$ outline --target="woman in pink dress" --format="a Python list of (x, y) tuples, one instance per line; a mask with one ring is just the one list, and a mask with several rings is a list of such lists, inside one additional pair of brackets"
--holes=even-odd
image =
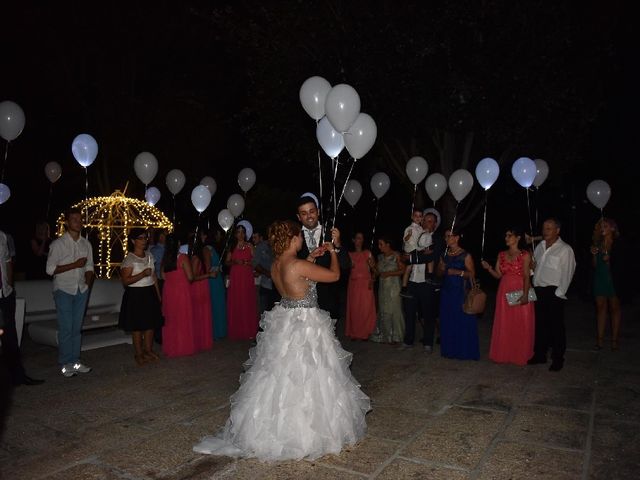
[(191, 264), (194, 275), (194, 280), (191, 284), (191, 291), (194, 319), (193, 323), (196, 349), (199, 351), (210, 350), (213, 344), (213, 328), (211, 302), (208, 280), (211, 274), (208, 272), (209, 259), (205, 259), (204, 252), (204, 245), (198, 237), (193, 246), (193, 251), (191, 257)]
[[(510, 363), (518, 365), (526, 365), (528, 360), (533, 354), (535, 323), (534, 305), (528, 299), (529, 290), (533, 288), (530, 282), (531, 254), (522, 248), (521, 242), (524, 238), (522, 231), (513, 227), (505, 233), (505, 242), (508, 249), (499, 253), (495, 268), (491, 267), (486, 261), (482, 261), (482, 266), (495, 278), (500, 280), (497, 294), (489, 357), (493, 361), (497, 363)], [(517, 305), (508, 305), (506, 293), (522, 290), (523, 294)]]
[(373, 277), (371, 271), (375, 264), (374, 260), (370, 251), (363, 248), (364, 242), (364, 236), (361, 232), (357, 232), (353, 239), (355, 250), (349, 252), (352, 264), (352, 268), (349, 278), (347, 294), (347, 306), (345, 335), (352, 339), (367, 340), (376, 328), (376, 310), (373, 286)]
[(190, 284), (193, 279), (192, 267), (188, 255), (178, 253), (180, 245), (175, 235), (171, 234), (166, 236), (165, 245), (165, 250), (162, 262), (162, 269), (164, 281), (162, 293), (162, 311), (165, 321), (162, 332), (162, 350), (167, 357), (174, 357), (191, 355), (197, 352), (195, 340), (193, 320), (193, 305)]
[(247, 340), (256, 338), (258, 327), (257, 304), (252, 262), (253, 254), (253, 246), (246, 239), (246, 232), (244, 226), (237, 226), (235, 230), (235, 236), (231, 250), (226, 256), (225, 264), (230, 267), (230, 283), (227, 294), (228, 337), (232, 340)]

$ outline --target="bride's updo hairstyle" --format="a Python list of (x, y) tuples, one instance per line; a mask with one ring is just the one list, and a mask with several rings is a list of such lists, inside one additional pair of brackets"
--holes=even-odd
[(301, 228), (299, 224), (290, 220), (283, 220), (279, 221), (276, 221), (269, 226), (268, 233), (269, 240), (275, 257), (279, 257), (289, 246), (292, 238), (300, 234)]

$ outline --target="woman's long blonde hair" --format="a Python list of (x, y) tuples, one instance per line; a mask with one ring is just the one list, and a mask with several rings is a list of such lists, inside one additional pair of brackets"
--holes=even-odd
[(290, 220), (280, 220), (272, 223), (268, 229), (268, 236), (275, 258), (281, 256), (283, 252), (287, 250), (293, 237), (299, 235), (301, 228), (299, 224)]
[(594, 246), (599, 246), (604, 243), (604, 239), (602, 235), (602, 224), (607, 223), (612, 231), (612, 236), (614, 240), (619, 237), (620, 233), (617, 224), (614, 219), (608, 218), (602, 218), (596, 222), (593, 233), (592, 238), (592, 242)]

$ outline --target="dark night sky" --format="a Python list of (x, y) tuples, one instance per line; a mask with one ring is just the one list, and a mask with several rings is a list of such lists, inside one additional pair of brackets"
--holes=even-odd
[[(310, 1), (281, 3), (245, 2), (213, 7), (206, 2), (131, 2), (126, 7), (108, 3), (97, 6), (87, 2), (52, 2), (46, 6), (28, 2), (3, 7), (4, 56), (0, 87), (0, 100), (13, 100), (25, 110), (26, 124), (23, 134), (11, 143), (4, 176), (13, 193), (9, 201), (0, 207), (0, 228), (13, 233), (22, 249), (32, 232), (35, 220), (45, 215), (50, 186), (42, 169), (49, 160), (61, 163), (63, 176), (53, 187), (52, 212), (84, 197), (84, 172), (71, 156), (70, 143), (77, 133), (92, 133), (101, 148), (97, 160), (89, 169), (89, 195), (106, 194), (129, 183), (128, 193), (142, 197), (143, 187), (133, 172), (133, 157), (142, 150), (152, 151), (161, 165), (154, 183), (163, 194), (160, 206), (169, 214), (172, 204), (163, 180), (168, 170), (181, 167), (188, 182), (178, 197), (179, 211), (186, 224), (196, 219), (188, 194), (204, 175), (213, 175), (219, 186), (210, 208), (215, 216), (231, 193), (240, 192), (235, 179), (242, 166), (256, 169), (258, 180), (248, 199), (247, 217), (262, 226), (275, 217), (292, 214), (290, 203), (301, 192), (315, 188), (316, 151), (315, 124), (300, 107), (297, 90), (306, 78), (319, 74), (333, 83), (351, 83), (362, 96), (363, 109), (378, 122), (378, 139), (401, 136), (406, 127), (396, 126), (398, 115), (409, 124), (421, 123), (420, 109), (428, 108), (431, 97), (400, 102), (395, 112), (389, 106), (412, 86), (386, 87), (386, 63), (395, 71), (408, 65), (402, 75), (417, 82), (434, 74), (437, 63), (412, 72), (412, 48), (419, 52), (442, 44), (445, 33), (427, 25), (429, 7), (404, 5), (397, 14), (391, 2)], [(601, 177), (612, 184), (613, 196), (607, 211), (637, 236), (630, 209), (634, 185), (631, 143), (635, 130), (633, 120), (637, 105), (632, 65), (631, 26), (625, 3), (613, 1), (606, 12), (588, 5), (559, 21), (574, 23), (580, 39), (599, 33), (608, 49), (607, 60), (592, 71), (602, 87), (596, 112), (580, 145), (573, 145), (571, 165), (553, 155), (555, 146), (531, 139), (536, 152), (550, 163), (552, 177), (547, 196), (539, 201), (550, 210), (563, 201), (568, 212), (576, 205), (576, 236), (588, 235), (598, 211), (584, 202), (584, 189), (590, 180)], [(372, 172), (385, 169), (380, 160), (385, 153), (380, 140), (354, 171), (365, 191), (354, 217), (347, 209), (341, 221), (370, 229), (372, 198), (367, 182)], [(395, 229), (406, 223), (412, 192), (392, 177), (392, 190), (379, 215), (386, 228)], [(520, 8), (531, 10), (533, 23), (546, 2), (493, 2), (483, 3), (496, 29)], [(494, 190), (500, 215), (510, 215), (514, 203), (524, 201), (509, 174), (511, 159)], [(465, 18), (464, 3), (451, 13), (442, 2), (432, 2), (434, 11), (449, 21), (457, 16), (478, 26), (481, 20)], [(402, 34), (402, 45), (390, 41), (385, 22)], [(313, 41), (335, 42), (337, 49), (313, 50)], [(586, 79), (574, 78), (571, 64), (559, 74), (578, 84)], [(553, 64), (553, 48), (540, 65)], [(492, 152), (473, 151), (478, 160)], [(267, 200), (251, 205), (251, 195)], [(478, 230), (478, 222), (470, 219), (469, 229)], [(585, 44), (583, 51), (587, 57), (592, 46)], [(424, 29), (433, 29), (427, 42)], [(502, 84), (490, 85), (500, 93)], [(487, 139), (481, 146), (494, 147)]]

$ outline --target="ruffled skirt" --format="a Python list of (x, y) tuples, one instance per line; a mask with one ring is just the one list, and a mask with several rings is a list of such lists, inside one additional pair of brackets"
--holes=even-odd
[(365, 414), (370, 410), (370, 400), (360, 389), (349, 368), (353, 355), (343, 349), (334, 334), (334, 322), (326, 311), (315, 308), (286, 308), (279, 305), (264, 314), (261, 322), (262, 332), (258, 334), (257, 346), (250, 350), (249, 359), (245, 364), (245, 372), (240, 378), (240, 388), (231, 398), (231, 413), (223, 430), (214, 436), (206, 437), (194, 447), (194, 452), (239, 457), (253, 457), (267, 461), (298, 459), (315, 459), (329, 453), (339, 454), (344, 445), (351, 445), (363, 438), (366, 432)]

